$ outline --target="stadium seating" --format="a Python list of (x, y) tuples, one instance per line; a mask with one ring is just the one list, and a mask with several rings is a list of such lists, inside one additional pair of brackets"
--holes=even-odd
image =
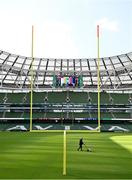
[(48, 95), (48, 102), (51, 103), (61, 103), (66, 102), (66, 92), (49, 92)]
[[(34, 120), (32, 124), (43, 121), (42, 125), (43, 129), (52, 124), (52, 128), (51, 126), (50, 129), (64, 129), (66, 124), (69, 124), (70, 129), (82, 129), (86, 130), (86, 126), (90, 124), (92, 120), (92, 127), (95, 128), (97, 127), (97, 121), (98, 117), (97, 108), (98, 96), (97, 92), (75, 92), (71, 91), (53, 92), (46, 92), (33, 92), (33, 112), (32, 116)], [(21, 123), (26, 122), (25, 127), (29, 129), (30, 109), (30, 92), (24, 93), (7, 93), (0, 93), (0, 103), (1, 107), (0, 116), (1, 120), (7, 120), (7, 125), (1, 121), (1, 125), (0, 129), (4, 130), (11, 127), (16, 125), (15, 124), (19, 125)], [(130, 108), (126, 111), (124, 107), (129, 107), (131, 103), (127, 100), (130, 98), (130, 94), (113, 93), (101, 92), (100, 94), (101, 114), (100, 112), (101, 121), (106, 122), (101, 125), (104, 131), (111, 127), (106, 123), (114, 120), (113, 119), (123, 120), (127, 119), (127, 120), (132, 118)], [(118, 108), (118, 106), (125, 110), (117, 110), (113, 108)], [(128, 124), (127, 123), (122, 126), (127, 128)], [(12, 123), (11, 119), (15, 119)], [(77, 109), (72, 108), (76, 106)], [(36, 124), (39, 125), (41, 124)], [(35, 130), (35, 125), (34, 128)]]
[(87, 103), (88, 101), (88, 97), (87, 93), (83, 92), (69, 92), (69, 97), (71, 102), (76, 103)]
[(122, 93), (123, 94), (119, 93), (114, 93), (112, 94), (111, 95), (112, 99), (113, 97), (114, 104), (128, 104), (129, 102), (128, 103), (129, 95), (128, 94)]
[[(69, 102), (78, 103), (89, 103), (90, 100), (91, 104), (97, 104), (98, 94), (93, 92), (85, 93), (87, 92), (75, 92), (69, 91), (68, 93), (66, 92), (33, 92), (33, 103), (44, 103), (45, 101), (51, 103), (62, 103), (66, 102), (68, 96), (70, 100)], [(111, 104), (111, 99), (113, 100), (113, 104), (129, 104), (128, 98), (129, 100), (129, 94), (122, 93), (124, 94), (118, 93), (111, 93), (101, 92), (100, 95), (101, 104)], [(3, 103), (30, 103), (30, 93), (0, 93), (0, 102)]]
[(131, 118), (130, 113), (114, 113), (115, 117), (118, 118), (127, 118), (125, 119), (129, 118), (127, 119)]
[[(37, 92), (33, 92), (33, 103), (44, 103), (45, 102), (45, 98), (47, 95), (47, 93), (45, 92), (40, 92), (42, 93)], [(39, 94), (39, 95), (38, 96), (38, 94)]]

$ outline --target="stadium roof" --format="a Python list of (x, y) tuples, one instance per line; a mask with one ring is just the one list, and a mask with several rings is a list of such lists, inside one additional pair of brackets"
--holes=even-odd
[[(52, 88), (53, 80), (53, 75), (59, 75), (66, 76), (75, 75), (77, 76), (82, 75), (83, 77), (84, 89), (97, 89), (97, 59), (93, 58), (91, 59), (85, 58), (87, 59), (65, 59), (43, 58), (34, 58), (33, 65), (33, 71), (34, 77), (33, 79), (34, 89), (39, 89)], [(119, 90), (126, 90), (132, 88), (132, 52), (129, 53), (110, 57), (100, 58), (100, 77), (101, 89), (106, 90), (114, 89)], [(6, 52), (0, 50), (0, 85), (1, 89), (25, 89), (30, 88), (31, 72), (31, 65), (32, 59), (31, 57), (27, 57), (16, 55)]]

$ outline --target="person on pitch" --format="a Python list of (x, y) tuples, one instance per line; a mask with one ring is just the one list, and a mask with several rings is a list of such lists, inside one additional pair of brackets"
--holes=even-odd
[(83, 151), (82, 147), (83, 147), (84, 144), (83, 139), (82, 137), (79, 141), (79, 145), (78, 152), (79, 150)]

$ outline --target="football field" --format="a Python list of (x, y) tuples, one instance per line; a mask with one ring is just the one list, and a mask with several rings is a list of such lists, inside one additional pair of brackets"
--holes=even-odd
[[(0, 132), (0, 179), (132, 179), (132, 134), (128, 133), (66, 133), (67, 144), (66, 175), (63, 175), (63, 132), (56, 132), (49, 133), (49, 132), (44, 133), (16, 132)], [(92, 152), (87, 152), (85, 146), (82, 151), (77, 151), (78, 146), (78, 142), (80, 138), (84, 138), (86, 145), (92, 149)]]

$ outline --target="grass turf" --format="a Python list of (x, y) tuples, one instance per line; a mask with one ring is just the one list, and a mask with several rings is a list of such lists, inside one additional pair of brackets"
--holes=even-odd
[[(67, 133), (67, 175), (65, 176), (62, 175), (63, 169), (63, 133), (31, 133), (9, 132), (0, 132), (0, 179), (66, 179), (98, 179), (132, 179), (132, 134), (118, 133)], [(82, 136), (86, 144), (92, 148), (94, 152), (87, 152), (85, 148), (83, 152), (77, 151), (78, 141)]]

